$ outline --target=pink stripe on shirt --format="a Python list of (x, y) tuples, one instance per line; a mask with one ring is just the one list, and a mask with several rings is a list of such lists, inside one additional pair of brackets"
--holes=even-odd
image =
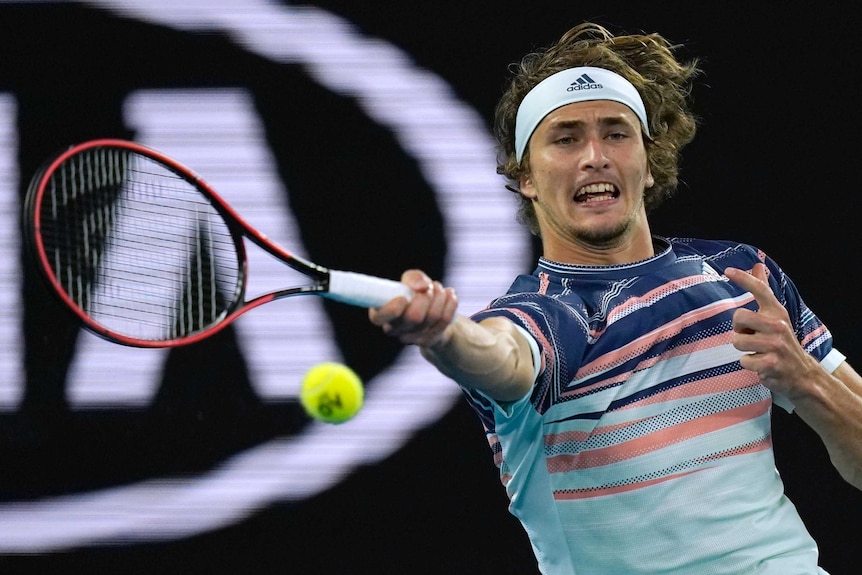
[(608, 465), (633, 458), (715, 431), (733, 426), (742, 421), (751, 420), (768, 413), (772, 401), (767, 399), (762, 401), (684, 422), (652, 432), (618, 444), (574, 454), (561, 455), (548, 458), (547, 465), (550, 473), (563, 473), (568, 471)]

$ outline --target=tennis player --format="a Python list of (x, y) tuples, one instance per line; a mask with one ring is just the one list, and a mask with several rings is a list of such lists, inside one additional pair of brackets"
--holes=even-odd
[(821, 574), (817, 547), (785, 493), (774, 463), (770, 422), (773, 405), (796, 413), (821, 437), (837, 470), (851, 484), (862, 489), (862, 380), (834, 347), (830, 332), (804, 302), (790, 278), (762, 250), (738, 242), (658, 237), (652, 233), (647, 215), (676, 189), (679, 151), (693, 138), (696, 126), (687, 98), (698, 71), (697, 61), (681, 62), (669, 42), (659, 34), (614, 36), (603, 27), (587, 23), (570, 30), (555, 46), (523, 58), (498, 106), (495, 128), (501, 150), (500, 169), (520, 196), (522, 221), (542, 239), (543, 253), (533, 274), (517, 277), (508, 292), (471, 318), (457, 314), (456, 293), (416, 270), (407, 271), (401, 280), (418, 293), (409, 303), (401, 297), (370, 311), (370, 320), (405, 343), (417, 344), (425, 358), (460, 385), (483, 424), (514, 514), (528, 533), (541, 571), (547, 575), (596, 574), (760, 575)]

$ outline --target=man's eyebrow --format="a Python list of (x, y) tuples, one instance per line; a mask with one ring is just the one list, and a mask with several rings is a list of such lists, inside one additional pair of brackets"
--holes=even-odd
[(623, 114), (618, 116), (614, 116), (604, 117), (599, 120), (599, 123), (604, 126), (632, 125), (631, 123)]
[(550, 129), (573, 129), (583, 127), (585, 124), (585, 122), (581, 120), (560, 120), (562, 121), (554, 122), (550, 127)]

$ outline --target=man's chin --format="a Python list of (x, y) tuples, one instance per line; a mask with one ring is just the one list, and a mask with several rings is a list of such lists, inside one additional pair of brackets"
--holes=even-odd
[(602, 249), (614, 247), (622, 243), (629, 228), (626, 224), (613, 227), (600, 227), (576, 230), (576, 239), (581, 243), (593, 246)]

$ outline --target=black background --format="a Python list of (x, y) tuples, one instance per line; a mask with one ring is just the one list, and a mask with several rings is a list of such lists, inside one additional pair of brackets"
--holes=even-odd
[[(685, 46), (680, 54), (700, 58), (705, 73), (693, 95), (702, 126), (694, 143), (685, 150), (679, 195), (653, 216), (654, 231), (666, 235), (730, 238), (758, 245), (778, 261), (793, 278), (809, 304), (833, 331), (837, 346), (854, 362), (861, 354), (858, 258), (859, 154), (862, 117), (858, 95), (858, 32), (862, 19), (849, 3), (821, 3), (805, 7), (772, 2), (676, 3), (469, 2), (444, 0), (428, 3), (324, 1), (313, 3), (353, 22), (363, 33), (390, 41), (444, 79), (489, 122), (510, 63), (532, 48), (552, 43), (571, 26), (585, 20), (599, 21), (616, 30), (658, 32)], [(337, 487), (306, 502), (275, 505), (230, 528), (175, 542), (76, 549), (36, 557), (3, 559), (11, 569), (29, 564), (46, 573), (80, 569), (90, 573), (179, 572), (338, 573), (535, 573), (534, 561), (521, 527), (510, 516), (479, 424), (463, 405), (458, 405), (441, 421), (416, 435), (404, 449), (377, 466), (361, 469)], [(21, 174), (30, 173), (48, 153), (70, 141), (110, 134), (124, 136), (113, 103), (125, 89), (145, 83), (217, 85), (236, 81), (236, 69), (257, 91), (261, 110), (269, 110), (271, 141), (285, 157), (303, 153), (278, 138), (278, 122), (297, 121), (276, 107), (278, 86), (266, 85), (266, 64), (225, 47), (222, 37), (207, 35), (193, 38), (72, 5), (0, 4), (0, 90), (14, 92), (20, 103)], [(835, 575), (858, 573), (857, 525), (862, 517), (862, 496), (837, 478), (818, 439), (795, 416), (775, 414), (775, 452), (788, 492), (820, 545), (823, 567)], [(18, 414), (4, 414), (1, 472), (5, 499), (26, 498), (88, 484), (84, 464), (73, 459), (87, 454), (55, 443), (15, 437)], [(365, 271), (392, 276), (411, 264), (441, 273), (441, 246), (405, 219), (392, 231), (414, 249), (380, 264), (338, 252), (322, 238), (308, 240), (328, 262), (339, 256)], [(365, 375), (375, 373), (398, 349), (363, 328), (357, 314), (328, 310), (344, 328), (342, 347), (351, 349), (354, 328), (380, 351), (367, 360), (359, 350), (351, 358)], [(232, 398), (230, 410), (212, 405), (208, 427), (196, 435), (197, 448), (214, 439), (218, 425), (260, 412), (244, 405), (242, 396)], [(376, 185), (393, 168), (420, 190), (424, 185), (406, 157), (401, 167), (381, 166), (367, 178)], [(64, 406), (51, 404), (51, 393), (27, 403), (34, 420), (52, 420)], [(291, 424), (257, 420), (236, 443), (252, 443), (257, 434), (291, 431)], [(219, 453), (184, 462), (180, 450), (165, 466), (193, 471), (218, 460)], [(143, 472), (120, 458), (109, 463), (119, 477), (137, 477)], [(372, 127), (363, 127), (378, 153), (385, 153), (392, 144)], [(60, 361), (43, 350), (34, 350), (41, 369)], [(40, 304), (29, 311), (31, 320), (60, 312)], [(127, 419), (100, 422), (111, 430), (143, 419)], [(69, 469), (69, 482), (38, 478)], [(357, 165), (328, 166), (332, 174), (355, 172)], [(312, 173), (286, 174), (295, 184)], [(104, 70), (111, 70), (112, 82), (102, 89)], [(371, 245), (390, 239), (371, 236), (363, 240)], [(345, 205), (346, 214), (369, 208)], [(309, 90), (307, 98), (327, 97)], [(297, 206), (306, 215), (314, 206)], [(52, 333), (71, 329), (62, 323)]]

